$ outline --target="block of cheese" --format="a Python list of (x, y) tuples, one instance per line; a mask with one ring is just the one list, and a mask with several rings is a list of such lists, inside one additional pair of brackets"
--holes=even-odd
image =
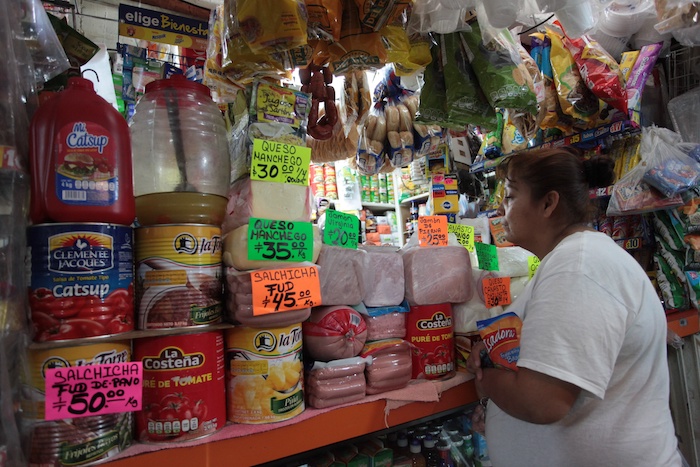
[(322, 305), (356, 305), (362, 301), (363, 293), (361, 276), (363, 263), (366, 255), (365, 251), (339, 247), (323, 244), (317, 262), (319, 269), (319, 276), (322, 301)]
[[(292, 263), (283, 261), (253, 260), (248, 260), (248, 224), (245, 224), (225, 234), (223, 240), (223, 252), (222, 259), (225, 265), (233, 267), (239, 270), (248, 270), (269, 267), (292, 267), (297, 263)], [(318, 226), (313, 225), (313, 247), (312, 262), (316, 262), (320, 252), (322, 244), (322, 233)]]
[(363, 265), (361, 275), (363, 286), (363, 303), (369, 307), (379, 307), (400, 305), (404, 298), (404, 269), (402, 255), (393, 247), (377, 247), (367, 246), (362, 249), (367, 252)]
[(405, 288), (405, 297), (410, 305), (426, 305), (444, 303), (460, 303), (468, 301), (473, 293), (473, 282), (471, 262), (467, 249), (461, 246), (421, 247), (415, 247), (401, 250), (404, 266)]
[(222, 229), (224, 234), (248, 223), (250, 217), (279, 220), (309, 222), (311, 217), (313, 195), (309, 186), (251, 180), (248, 176), (235, 181), (229, 190), (227, 207)]

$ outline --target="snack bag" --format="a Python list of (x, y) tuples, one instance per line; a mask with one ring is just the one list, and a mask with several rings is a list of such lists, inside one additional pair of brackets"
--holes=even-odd
[(266, 54), (289, 50), (307, 44), (307, 15), (303, 0), (236, 0), (236, 19), (243, 38), (254, 54)]
[(341, 23), (340, 40), (329, 45), (328, 50), (330, 57), (330, 68), (334, 75), (343, 74), (352, 70), (372, 70), (382, 68), (387, 61), (387, 51), (382, 42), (381, 34), (361, 22), (357, 5), (352, 1), (344, 1)]
[(486, 354), (482, 356), (482, 367), (492, 367), (511, 370), (518, 371), (517, 362), (519, 357), (520, 347), (520, 338), (522, 325), (522, 321), (518, 315), (512, 312), (508, 312), (492, 318), (477, 321), (477, 328), (481, 337), (485, 344), (486, 348)]
[(447, 101), (446, 92), (445, 78), (441, 54), (439, 52), (439, 47), (433, 46), (431, 49), (432, 59), (431, 63), (425, 68), (423, 89), (430, 92), (423, 92), (421, 96), (418, 111), (415, 120), (419, 123), (449, 127), (455, 125), (449, 123), (446, 101)]
[(336, 41), (340, 39), (341, 20), (342, 10), (342, 0), (305, 0), (305, 4), (308, 17), (308, 29), (310, 33), (322, 39), (330, 41)]

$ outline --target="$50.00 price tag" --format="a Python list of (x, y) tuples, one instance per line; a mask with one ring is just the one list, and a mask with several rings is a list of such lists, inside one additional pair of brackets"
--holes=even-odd
[(253, 315), (256, 316), (317, 306), (321, 304), (321, 296), (318, 270), (316, 266), (297, 267), (281, 269), (259, 270), (251, 272), (253, 307)]
[(268, 260), (297, 262), (312, 261), (313, 255), (313, 227), (311, 222), (300, 222), (284, 221), (255, 218), (250, 218), (247, 235), (248, 239), (248, 260)]
[(356, 216), (344, 213), (334, 210), (327, 210), (324, 230), (323, 243), (330, 245), (353, 249), (357, 249), (358, 243), (359, 220)]
[(489, 308), (497, 306), (503, 306), (511, 304), (510, 281), (510, 277), (496, 277), (494, 278), (487, 278), (483, 279), (482, 284), (485, 306)]
[(140, 410), (142, 405), (142, 391), (143, 371), (142, 362), (123, 362), (118, 363), (46, 369), (45, 378), (45, 420), (51, 420), (91, 416)]
[(306, 186), (310, 183), (308, 175), (311, 157), (311, 148), (273, 141), (254, 139), (253, 144), (253, 153), (251, 159), (251, 179), (254, 180), (293, 184)]
[(448, 242), (448, 228), (447, 217), (443, 216), (422, 216), (418, 218), (418, 228), (419, 246), (447, 246)]

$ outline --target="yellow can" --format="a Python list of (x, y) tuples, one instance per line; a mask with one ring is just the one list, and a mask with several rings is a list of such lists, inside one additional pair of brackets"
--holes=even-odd
[(303, 387), (302, 340), (302, 327), (300, 323), (285, 327), (264, 329), (239, 326), (226, 331), (226, 363), (228, 419), (234, 423), (251, 424), (273, 423), (290, 419), (302, 413), (305, 409)]
[(221, 322), (223, 316), (222, 243), (220, 227), (212, 225), (190, 224), (143, 226), (136, 230), (135, 242), (136, 280), (136, 293), (139, 329), (158, 329), (215, 324)]

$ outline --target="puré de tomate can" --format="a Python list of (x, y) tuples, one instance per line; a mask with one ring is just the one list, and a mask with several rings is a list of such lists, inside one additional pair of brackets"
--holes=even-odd
[(454, 376), (455, 372), (454, 330), (452, 318), (452, 308), (450, 303), (432, 305), (411, 306), (406, 321), (406, 339), (412, 346), (412, 379), (427, 379), (431, 380), (446, 379)]
[(224, 371), (224, 337), (220, 330), (199, 333), (136, 339), (134, 343), (134, 360), (143, 362), (143, 391), (142, 410), (136, 414), (136, 437), (142, 442), (165, 443), (179, 442), (203, 437), (214, 433), (226, 424), (225, 376)]
[(48, 421), (44, 421), (45, 391), (45, 377), (47, 369), (119, 363), (131, 361), (131, 341), (119, 341), (50, 349), (28, 349), (29, 373), (24, 379), (23, 384), (24, 401), (22, 400), (26, 429), (29, 433), (28, 465), (34, 467), (85, 466), (107, 461), (131, 445), (133, 437), (132, 412), (127, 412)]
[(158, 329), (216, 324), (223, 320), (223, 281), (221, 228), (217, 226), (197, 224), (173, 224), (141, 227), (136, 229), (136, 292), (139, 329)]
[(226, 369), (228, 417), (231, 422), (246, 424), (258, 424), (278, 422), (290, 419), (302, 413), (304, 409), (302, 344), (302, 325), (298, 323), (286, 327), (262, 329), (239, 326), (226, 330)]
[(100, 223), (57, 223), (30, 226), (27, 230), (27, 260), (29, 267), (29, 303), (31, 319), (34, 329), (33, 339), (38, 342), (76, 339), (118, 334), (134, 330), (134, 246), (133, 229), (128, 226)]

